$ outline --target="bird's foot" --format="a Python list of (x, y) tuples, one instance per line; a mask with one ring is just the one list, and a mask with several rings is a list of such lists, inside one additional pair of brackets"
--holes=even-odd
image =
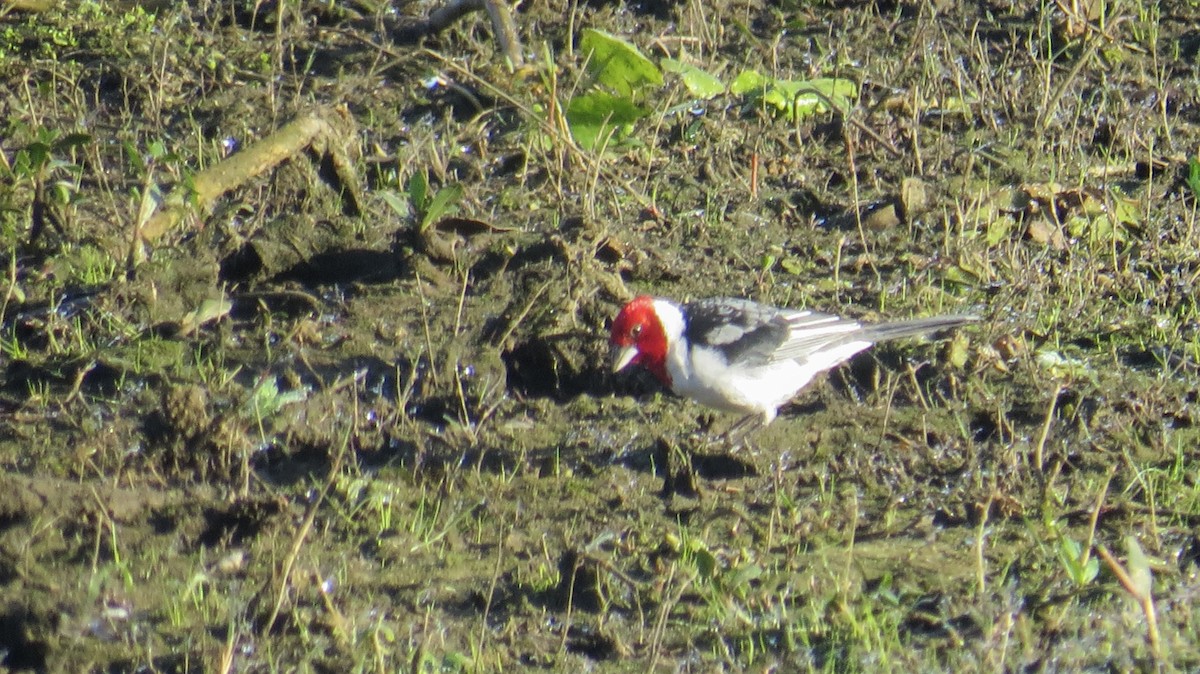
[(673, 495), (678, 495), (691, 498), (700, 498), (702, 493), (697, 484), (696, 473), (693, 464), (693, 455), (689, 448), (681, 447), (664, 439), (659, 439), (658, 446), (659, 463), (662, 467), (663, 485), (660, 494), (664, 499), (670, 499)]
[(752, 452), (754, 448), (749, 442), (749, 435), (763, 426), (761, 414), (750, 414), (739, 419), (720, 437), (729, 452), (733, 453), (744, 447)]

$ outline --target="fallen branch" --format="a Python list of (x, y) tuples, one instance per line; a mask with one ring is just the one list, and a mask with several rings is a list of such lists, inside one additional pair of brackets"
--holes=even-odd
[(44, 12), (50, 10), (57, 4), (57, 0), (5, 0), (0, 5), (0, 17), (11, 11)]
[(301, 152), (309, 150), (331, 165), (347, 204), (347, 211), (355, 213), (361, 212), (357, 181), (347, 149), (354, 140), (354, 121), (345, 106), (334, 108), (321, 108), (300, 116), (258, 143), (193, 176), (188, 190), (180, 186), (148, 212), (147, 216), (137, 218), (130, 256), (131, 266), (141, 262), (145, 256), (144, 248), (175, 228), (188, 214), (209, 212), (218, 198)]

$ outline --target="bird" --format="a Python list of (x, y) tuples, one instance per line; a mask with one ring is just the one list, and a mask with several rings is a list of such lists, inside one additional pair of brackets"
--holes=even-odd
[(979, 320), (975, 315), (958, 314), (871, 324), (816, 311), (780, 308), (745, 299), (724, 297), (701, 299), (681, 304), (665, 298), (641, 295), (626, 303), (611, 325), (610, 342), (613, 373), (638, 365), (647, 370), (672, 392), (708, 407), (743, 414), (732, 429), (767, 426), (777, 417), (778, 409), (808, 385), (816, 375), (833, 368), (878, 342), (932, 333)]

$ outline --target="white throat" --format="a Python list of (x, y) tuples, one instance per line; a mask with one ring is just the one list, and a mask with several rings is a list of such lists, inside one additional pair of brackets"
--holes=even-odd
[(654, 309), (664, 333), (667, 345), (666, 362), (666, 370), (672, 381), (672, 388), (678, 392), (681, 386), (685, 388), (689, 386), (692, 375), (689, 355), (687, 346), (684, 342), (683, 335), (685, 328), (685, 321), (680, 306), (664, 299), (655, 299), (653, 303)]
[(672, 345), (678, 343), (683, 334), (685, 327), (684, 317), (679, 306), (669, 301), (661, 299), (653, 299), (653, 307), (663, 329), (668, 345)]

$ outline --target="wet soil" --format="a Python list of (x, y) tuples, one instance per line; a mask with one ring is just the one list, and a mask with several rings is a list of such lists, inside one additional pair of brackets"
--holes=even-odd
[[(894, 3), (545, 3), (521, 3), (513, 18), (529, 64), (510, 70), (484, 12), (469, 13), (438, 33), (421, 33), (433, 3), (84, 3), (38, 12), (0, 10), (0, 253), (0, 667), (12, 671), (929, 671), (1190, 670), (1200, 666), (1193, 607), (1200, 588), (1196, 195), (1200, 194), (1200, 18), (1194, 4)], [(938, 340), (888, 343), (821, 378), (769, 425), (732, 444), (722, 437), (734, 420), (673, 397), (643, 373), (609, 374), (605, 328), (622, 303), (640, 292), (680, 298), (729, 295), (877, 320), (969, 311), (982, 321)], [(699, 102), (673, 77), (644, 102), (653, 112), (605, 151), (578, 148), (555, 113), (589, 81), (576, 39), (584, 27), (619, 34), (653, 59), (679, 57), (728, 81), (747, 68), (783, 79), (850, 78), (860, 89), (851, 109), (789, 119), (732, 92)], [(153, 194), (193, 195), (196, 176), (307, 114), (348, 120), (348, 134), (319, 138), (251, 176), (151, 240), (138, 234)], [(415, 174), (457, 208), (427, 219), (429, 201), (413, 197)]]

